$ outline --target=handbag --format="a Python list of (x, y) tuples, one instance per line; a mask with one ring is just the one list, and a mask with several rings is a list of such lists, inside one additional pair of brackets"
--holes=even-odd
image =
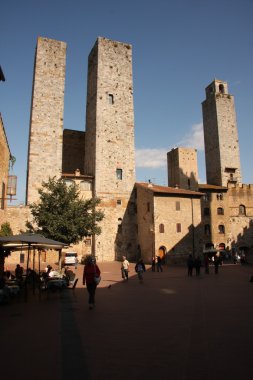
[(101, 276), (96, 275), (96, 267), (94, 263), (95, 276), (94, 274), (94, 282), (98, 285), (99, 284), (101, 280)]
[(97, 284), (99, 284), (101, 280), (101, 276), (95, 276), (94, 278), (94, 282)]

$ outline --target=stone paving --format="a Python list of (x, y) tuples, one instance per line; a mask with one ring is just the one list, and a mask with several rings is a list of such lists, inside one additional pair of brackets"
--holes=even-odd
[(82, 265), (78, 267), (77, 274), (79, 281), (75, 290), (68, 289), (56, 292), (29, 293), (26, 300), (22, 295), (9, 304), (0, 306), (1, 336), (1, 377), (12, 380), (29, 378), (33, 379), (76, 380), (124, 380), (133, 379), (208, 380), (233, 379), (248, 380), (253, 377), (252, 359), (253, 329), (253, 284), (249, 280), (253, 272), (253, 266), (230, 265), (221, 267), (219, 274), (215, 275), (212, 267), (208, 276), (202, 272), (200, 277), (187, 278), (186, 267), (168, 267), (161, 273), (151, 272), (149, 267), (144, 276), (144, 283), (140, 285), (134, 271), (134, 264), (131, 264), (129, 282), (122, 282), (120, 274), (120, 263), (101, 263), (102, 279), (96, 293), (96, 309), (88, 310), (87, 292), (82, 285)]

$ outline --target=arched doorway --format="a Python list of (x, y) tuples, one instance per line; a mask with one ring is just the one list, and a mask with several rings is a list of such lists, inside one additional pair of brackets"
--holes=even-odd
[(165, 262), (166, 254), (166, 247), (162, 246), (160, 246), (158, 251), (158, 255), (161, 259), (163, 263)]

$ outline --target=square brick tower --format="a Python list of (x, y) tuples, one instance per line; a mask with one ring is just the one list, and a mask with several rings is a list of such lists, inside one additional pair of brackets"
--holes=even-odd
[(136, 254), (135, 237), (135, 213), (134, 202), (131, 198), (135, 181), (134, 125), (132, 63), (132, 49), (131, 45), (99, 37), (90, 53), (88, 63), (88, 77), (86, 123), (85, 154), (85, 173), (94, 177), (94, 195), (102, 200), (101, 207), (105, 214), (105, 218), (101, 224), (102, 234), (97, 237), (93, 245), (95, 254), (99, 260), (109, 260), (120, 259), (124, 254), (129, 258)]
[(204, 132), (206, 167), (206, 175), (207, 183), (210, 184), (220, 186), (226, 186), (230, 183), (241, 183), (240, 157), (236, 116), (234, 102), (234, 97), (228, 93), (228, 88), (227, 83), (219, 80), (214, 80), (206, 89), (206, 99), (202, 104)]
[(181, 148), (176, 148), (167, 153), (168, 178), (168, 185), (172, 187), (178, 186), (180, 188), (185, 189), (189, 189), (194, 191), (198, 191), (198, 175), (197, 154), (197, 150), (193, 148), (183, 148), (179, 147)]
[(62, 169), (62, 146), (63, 124), (64, 98), (65, 75), (66, 61), (66, 44), (60, 41), (39, 37), (37, 42), (37, 46), (35, 60), (31, 110), (29, 140), (28, 159), (26, 204), (37, 201), (39, 197), (38, 191), (43, 181), (47, 182), (49, 178), (55, 176), (59, 179)]

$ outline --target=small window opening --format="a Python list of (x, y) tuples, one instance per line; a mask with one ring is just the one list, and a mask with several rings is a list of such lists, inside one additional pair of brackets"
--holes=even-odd
[(224, 91), (224, 86), (225, 85), (221, 84), (219, 86), (219, 92), (223, 94), (224, 94), (225, 90)]
[(244, 205), (240, 205), (239, 208), (239, 215), (246, 215), (246, 207)]
[(164, 233), (164, 224), (160, 224), (159, 227), (159, 231), (160, 233)]
[(110, 105), (114, 104), (114, 98), (113, 94), (108, 94), (108, 98), (109, 104), (112, 104)]
[(181, 223), (177, 223), (176, 225), (176, 229), (177, 233), (180, 233), (181, 231)]
[(118, 180), (122, 180), (122, 169), (116, 169), (116, 176)]
[(225, 232), (225, 226), (223, 225), (219, 225), (218, 228), (218, 230), (220, 234), (224, 234)]
[(224, 215), (224, 209), (220, 207), (218, 208), (217, 209), (217, 214), (220, 215)]

